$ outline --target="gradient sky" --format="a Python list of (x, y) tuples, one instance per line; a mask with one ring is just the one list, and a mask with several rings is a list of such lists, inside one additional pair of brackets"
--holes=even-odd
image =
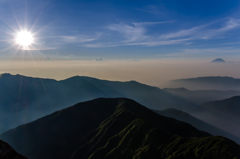
[[(203, 76), (228, 76), (240, 78), (239, 70), (240, 68), (240, 0), (154, 0), (150, 1), (142, 0), (104, 0), (100, 1), (92, 0), (0, 0), (0, 73), (5, 73), (20, 74), (29, 76), (59, 79), (64, 79), (72, 76), (79, 75), (89, 76), (103, 79), (123, 81), (130, 80), (135, 80), (144, 83), (157, 86), (169, 80), (180, 78), (189, 78)], [(16, 44), (17, 33), (24, 30), (32, 32), (34, 36), (34, 44), (30, 46), (26, 49)], [(209, 62), (217, 58), (222, 58), (228, 62), (224, 64), (214, 64)]]
[[(94, 0), (0, 0), (0, 51), (0, 57), (5, 58), (22, 56), (22, 52), (30, 52), (35, 56), (48, 57), (58, 59), (79, 59), (88, 60), (100, 58), (107, 59), (148, 59), (179, 58), (183, 59), (188, 58), (208, 58), (210, 59), (220, 57), (230, 60), (240, 61), (240, 0), (181, 0), (153, 0), (149, 1), (141, 0), (104, 0), (100, 1)], [(35, 37), (35, 43), (30, 51), (15, 51), (20, 48), (15, 45), (14, 37), (19, 30), (31, 30)]]

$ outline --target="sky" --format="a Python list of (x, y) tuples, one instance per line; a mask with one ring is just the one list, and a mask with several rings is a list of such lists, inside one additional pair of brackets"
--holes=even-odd
[[(109, 61), (109, 68), (114, 60), (132, 61), (134, 63), (141, 61), (171, 61), (175, 63), (178, 61), (205, 60), (205, 62), (220, 58), (232, 63), (240, 63), (240, 0), (200, 0), (152, 0), (148, 1), (142, 0), (133, 0), (129, 1), (125, 0), (53, 0), (0, 0), (0, 60), (4, 61), (11, 60), (14, 65), (18, 68), (18, 64), (14, 62), (17, 59), (26, 60), (26, 59), (50, 61), (77, 60), (101, 62), (105, 60)], [(16, 44), (16, 35), (23, 30), (33, 33), (34, 42), (30, 47), (25, 48)], [(1, 72), (6, 72), (8, 68), (3, 67)], [(233, 76), (238, 77), (237, 71)], [(194, 73), (188, 76), (195, 76)]]

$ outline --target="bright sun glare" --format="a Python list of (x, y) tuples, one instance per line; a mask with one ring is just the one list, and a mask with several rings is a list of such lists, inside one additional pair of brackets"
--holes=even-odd
[(30, 45), (34, 42), (33, 34), (31, 32), (27, 31), (20, 31), (22, 32), (18, 32), (16, 38), (16, 43), (24, 47), (26, 47)]

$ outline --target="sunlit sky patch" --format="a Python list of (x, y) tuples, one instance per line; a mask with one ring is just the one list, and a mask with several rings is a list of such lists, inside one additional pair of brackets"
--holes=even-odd
[(18, 44), (23, 47), (28, 47), (32, 45), (34, 41), (34, 38), (32, 33), (28, 31), (21, 31), (15, 34), (18, 34), (16, 35), (16, 39), (15, 39), (17, 44)]
[[(124, 0), (105, 0), (101, 1), (93, 0), (32, 0), (0, 0), (0, 57), (6, 57), (7, 55), (15, 57), (20, 53), (25, 50), (25, 54), (32, 54), (33, 58), (37, 53), (44, 58), (49, 57), (68, 59), (94, 59), (98, 58), (111, 59), (145, 59), (168, 58), (209, 58), (222, 57), (231, 60), (240, 60), (240, 1), (238, 0), (204, 0), (200, 1), (184, 0), (151, 0), (153, 1), (135, 0), (130, 1)], [(24, 34), (22, 40), (18, 38)]]

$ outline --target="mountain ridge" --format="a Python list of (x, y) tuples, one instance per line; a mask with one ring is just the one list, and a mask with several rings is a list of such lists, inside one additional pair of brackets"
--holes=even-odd
[(176, 88), (183, 87), (190, 90), (240, 90), (240, 79), (226, 76), (208, 76), (204, 77), (188, 78), (182, 79), (178, 79), (170, 81), (165, 84), (165, 87), (172, 88)]
[(189, 113), (194, 116), (204, 121), (216, 126), (229, 132), (236, 136), (240, 137), (240, 130), (238, 124), (239, 126), (240, 118), (240, 109), (239, 105), (240, 101), (240, 96), (235, 96), (227, 99), (208, 102), (197, 107), (191, 110)]
[(168, 92), (172, 94), (180, 97), (186, 100), (195, 104), (200, 105), (208, 102), (230, 98), (234, 96), (240, 95), (240, 91), (230, 90), (225, 91), (219, 90), (189, 90), (185, 88), (181, 87), (182, 88), (164, 88), (163, 90)]
[[(18, 75), (5, 74), (0, 77), (0, 118), (4, 123), (0, 127), (0, 133), (5, 131), (10, 128), (29, 122), (58, 110), (65, 108), (70, 105), (73, 105), (77, 103), (90, 100), (101, 97), (110, 98), (123, 97), (130, 98), (144, 105), (157, 109), (163, 109), (169, 107), (176, 107), (179, 109), (188, 109), (196, 106), (181, 98), (163, 91), (159, 88), (139, 83), (135, 81), (123, 82), (115, 81), (99, 80), (95, 78), (83, 76), (74, 76), (74, 77), (59, 81), (48, 79), (35, 78)], [(15, 120), (10, 116), (15, 116)]]
[(188, 124), (177, 120), (159, 115), (132, 100), (125, 98), (100, 98), (91, 101), (80, 103), (49, 115), (28, 124), (20, 126), (14, 129), (8, 131), (0, 135), (1, 138), (9, 142), (18, 151), (30, 158), (39, 159), (47, 159), (54, 158), (63, 159), (72, 157), (73, 159), (78, 158), (132, 158), (136, 157), (149, 158), (164, 158), (172, 156), (176, 159), (185, 158), (207, 158), (214, 154), (213, 159), (222, 156), (231, 158), (240, 157), (240, 146), (232, 141), (222, 137), (215, 137), (205, 132), (200, 131)]
[(178, 110), (170, 108), (169, 109), (161, 110), (163, 111), (153, 110), (153, 111), (161, 115), (173, 118), (178, 120), (181, 121), (188, 123), (193, 126), (197, 128), (199, 130), (207, 132), (213, 135), (223, 136), (232, 140), (240, 144), (240, 138), (236, 136), (233, 135), (225, 130), (221, 129), (218, 128), (213, 125), (212, 125), (197, 118), (193, 116), (188, 113)]

